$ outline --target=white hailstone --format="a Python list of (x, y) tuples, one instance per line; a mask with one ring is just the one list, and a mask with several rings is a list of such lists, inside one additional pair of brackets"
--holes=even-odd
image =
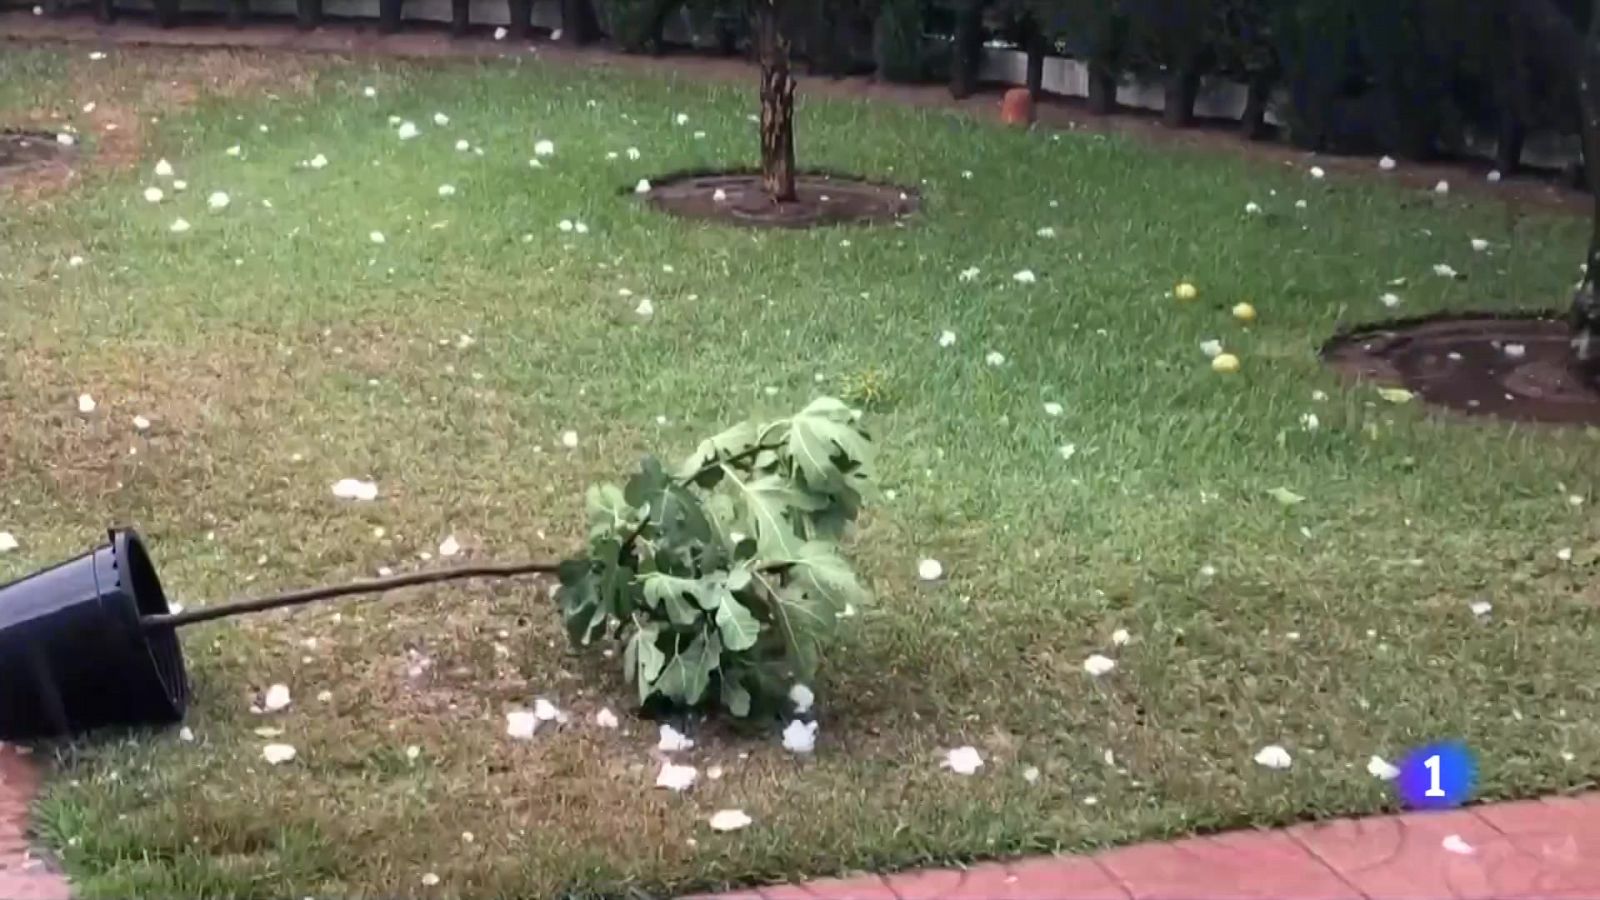
[(568, 449), (573, 449), (578, 446), (579, 438), (577, 432), (573, 430), (566, 430), (561, 437), (561, 442), (564, 447)]
[(186, 190), (188, 186), (187, 180), (177, 179), (172, 182), (172, 186), (175, 191), (181, 192)]
[(1323, 179), (1326, 173), (1320, 166), (1312, 166), (1309, 171), (1310, 176), (1314, 179)]
[(13, 552), (18, 549), (20, 545), (17, 539), (12, 533), (4, 531), (0, 531), (0, 553), (6, 553)]
[(543, 157), (547, 157), (553, 155), (555, 151), (555, 146), (551, 140), (538, 140), (534, 146), (534, 152), (536, 156)]
[(33, 6), (31, 11), (34, 16), (44, 16), (44, 8), (40, 5)]
[(1223, 353), (1223, 345), (1219, 340), (1211, 339), (1200, 342), (1200, 347), (1202, 351), (1207, 357), (1212, 358), (1219, 356)]
[(154, 169), (154, 174), (159, 177), (170, 177), (174, 175), (174, 169), (168, 160), (163, 158), (158, 161)]
[(178, 218), (173, 221), (169, 227), (169, 231), (173, 233), (180, 234), (187, 232), (191, 229), (191, 225), (184, 218)]
[(208, 198), (208, 206), (214, 210), (220, 210), (226, 208), (231, 201), (229, 196), (224, 192), (217, 191), (211, 194)]
[(1400, 775), (1400, 769), (1376, 754), (1369, 758), (1366, 769), (1369, 774), (1377, 778), (1388, 781), (1393, 780)]
[(375, 87), (369, 86), (363, 87), (363, 95), (368, 98), (375, 98), (377, 95), (377, 91)]
[(1030, 284), (1035, 283), (1036, 277), (1032, 270), (1024, 269), (1017, 272), (1012, 276), (1014, 281), (1023, 284)]
[(1492, 603), (1484, 600), (1470, 602), (1469, 607), (1470, 612), (1476, 617), (1482, 618), (1488, 616), (1492, 611)]
[(437, 111), (432, 117), (435, 124), (442, 127), (448, 125), (450, 121), (450, 119), (447, 115)]
[(1049, 226), (1039, 228), (1036, 232), (1036, 236), (1043, 238), (1053, 238), (1056, 236), (1056, 232), (1054, 228)]
[(1395, 159), (1389, 156), (1385, 155), (1378, 160), (1378, 165), (1381, 170), (1387, 171), (1391, 171), (1395, 169), (1397, 164)]
[(143, 190), (143, 197), (147, 202), (154, 203), (160, 203), (164, 198), (164, 193), (160, 188), (151, 186)]
[(83, 256), (79, 255), (74, 255), (69, 258), (68, 263), (69, 267), (75, 268), (80, 267), (84, 264), (85, 260)]
[(1308, 206), (1307, 201), (1303, 199), (1298, 199), (1295, 203), (1296, 210), (1297, 209), (1305, 210)]
[(721, 187), (714, 190), (712, 197), (713, 201), (719, 203), (727, 201), (727, 194)]
[(464, 139), (459, 139), (455, 144), (455, 149), (460, 152), (468, 152), (471, 148), (470, 142)]
[(710, 817), (709, 824), (714, 831), (725, 832), (740, 830), (752, 824), (753, 820), (743, 810), (733, 809), (725, 809), (717, 812)]
[(1106, 674), (1112, 671), (1116, 665), (1115, 661), (1101, 654), (1092, 654), (1083, 661), (1083, 670), (1091, 676), (1098, 677)]
[(493, 33), (493, 39), (496, 41), (502, 41), (508, 36), (508, 30), (503, 27), (497, 27)]
[(1199, 568), (1199, 573), (1202, 577), (1209, 578), (1214, 577), (1217, 573), (1217, 569), (1212, 564), (1204, 564)]
[(553, 703), (544, 698), (537, 698), (533, 712), (535, 718), (542, 722), (549, 721), (563, 721), (566, 717)]
[(242, 147), (239, 145), (232, 145), (225, 150), (225, 155), (236, 158), (242, 156)]
[(1398, 306), (1401, 302), (1401, 298), (1397, 295), (1393, 293), (1385, 293), (1380, 296), (1379, 300), (1385, 307), (1392, 308)]
[(1258, 204), (1252, 201), (1247, 203), (1245, 207), (1245, 212), (1248, 214), (1259, 214), (1262, 210)]
[(970, 170), (963, 170), (961, 173), (961, 178), (969, 180), (973, 178), (973, 172)]
[(307, 163), (310, 168), (319, 170), (326, 167), (329, 162), (327, 158), (324, 154), (318, 153)]
[(956, 332), (949, 330), (943, 330), (938, 338), (938, 344), (940, 347), (947, 348), (954, 345), (957, 339)]
[(641, 152), (635, 147), (630, 147), (626, 149), (626, 154), (629, 160), (636, 161), (641, 158)]
[(332, 485), (331, 491), (334, 496), (339, 499), (368, 501), (375, 500), (378, 495), (377, 485), (373, 482), (349, 478), (340, 480)]
[(1448, 194), (1450, 189), (1448, 182), (1444, 180), (1440, 180), (1434, 187), (1434, 191), (1439, 194)]
[(97, 403), (93, 397), (87, 393), (82, 393), (77, 399), (77, 408), (80, 413), (85, 415), (93, 413), (97, 407)]
[(263, 699), (262, 708), (267, 712), (279, 712), (289, 707), (292, 702), (290, 690), (285, 684), (272, 684), (268, 689)]
[(659, 729), (659, 736), (657, 749), (662, 752), (677, 752), (690, 750), (695, 746), (695, 742), (675, 729), (671, 724), (660, 724)]
[(1479, 252), (1484, 252), (1490, 247), (1490, 241), (1479, 238), (1474, 238), (1469, 242), (1473, 250)]
[(1117, 646), (1122, 646), (1127, 644), (1130, 639), (1130, 634), (1128, 630), (1119, 628), (1112, 633), (1111, 639), (1113, 644)]
[(1556, 555), (1558, 559), (1563, 562), (1570, 562), (1573, 556), (1573, 552), (1571, 548), (1562, 548), (1557, 551)]
[(422, 875), (420, 881), (423, 886), (428, 887), (438, 886), (441, 882), (440, 876), (435, 873), (430, 872)]
[(707, 132), (698, 130), (693, 133), (693, 138), (697, 140), (702, 140), (706, 138)]
[(795, 754), (809, 754), (814, 751), (818, 723), (814, 721), (808, 722), (797, 720), (792, 720), (785, 729), (782, 735), (782, 745), (785, 750)]
[(327, 703), (332, 701), (334, 696), (331, 690), (321, 690), (316, 697), (317, 701), (321, 703)]
[(693, 786), (698, 774), (695, 767), (687, 765), (678, 765), (669, 761), (664, 763), (656, 779), (656, 787), (663, 788), (676, 792), (682, 792)]
[(948, 751), (945, 758), (941, 763), (941, 767), (949, 769), (956, 774), (965, 775), (974, 775), (984, 764), (983, 760), (977, 749), (971, 746), (962, 746)]
[(640, 179), (636, 184), (633, 191), (637, 194), (645, 194), (650, 192), (651, 188), (650, 182), (646, 179)]
[(1448, 852), (1460, 855), (1471, 855), (1475, 853), (1475, 848), (1457, 834), (1450, 834), (1441, 840), (1441, 847)]
[(918, 563), (918, 577), (924, 581), (931, 582), (940, 580), (944, 574), (944, 567), (940, 561), (930, 558), (925, 558)]
[(574, 225), (570, 220), (564, 219), (558, 222), (558, 229), (563, 232), (569, 232), (573, 231)]
[(997, 351), (990, 351), (985, 358), (987, 365), (994, 367), (1002, 366), (1006, 361), (1006, 357), (1001, 353)]
[(1064, 461), (1070, 461), (1077, 454), (1077, 448), (1075, 444), (1071, 443), (1067, 443), (1058, 447), (1058, 453)]
[(1253, 757), (1257, 764), (1270, 769), (1281, 770), (1290, 768), (1292, 764), (1292, 758), (1286, 749), (1279, 745), (1273, 744), (1261, 748)]
[(1328, 396), (1325, 391), (1318, 389), (1312, 392), (1311, 397), (1312, 401), (1321, 402), (1328, 400)]
[(106, 54), (101, 51), (94, 51), (89, 54), (89, 59), (92, 61), (101, 61), (106, 58)]
[(454, 557), (460, 553), (462, 548), (458, 541), (454, 535), (449, 535), (438, 545), (438, 555), (442, 558)]
[(961, 281), (968, 282), (975, 280), (979, 275), (981, 270), (977, 267), (970, 267), (961, 271), (958, 276)]
[(674, 121), (676, 125), (681, 126), (686, 125), (689, 120), (689, 116), (685, 113), (680, 112), (675, 115)]
[(1491, 183), (1499, 183), (1502, 179), (1502, 173), (1498, 170), (1491, 170), (1486, 177), (1487, 181)]
[(603, 708), (594, 715), (594, 722), (598, 727), (606, 729), (615, 729), (619, 727), (619, 721), (616, 715), (608, 708)]
[(1433, 270), (1435, 274), (1441, 277), (1454, 278), (1457, 274), (1456, 270), (1447, 264), (1440, 263), (1433, 266)]
[(195, 735), (191, 728), (185, 726), (180, 729), (178, 736), (179, 740), (183, 742), (190, 743), (195, 742)]
[(805, 714), (812, 708), (815, 699), (813, 691), (807, 686), (802, 684), (795, 684), (790, 688), (788, 695), (796, 714)]
[(1053, 417), (1062, 415), (1064, 409), (1061, 403), (1053, 402), (1045, 402), (1043, 405), (1044, 412), (1048, 415)]
[(1526, 357), (1526, 346), (1519, 343), (1508, 343), (1502, 347), (1504, 353), (1508, 358), (1517, 359)]
[(1307, 431), (1316, 431), (1320, 426), (1320, 421), (1318, 416), (1314, 413), (1308, 413), (1301, 414), (1300, 421), (1303, 429)]
[(295, 760), (298, 751), (291, 745), (274, 743), (264, 746), (262, 752), (263, 759), (270, 765), (279, 765)]
[(400, 123), (397, 132), (397, 136), (402, 140), (410, 140), (419, 136), (420, 132), (419, 128), (412, 121), (404, 121)]
[(579, 221), (574, 223), (574, 231), (578, 234), (588, 234), (589, 228), (584, 222)]
[(405, 755), (408, 761), (414, 762), (420, 758), (421, 754), (421, 747), (414, 745), (406, 747)]
[(56, 139), (59, 144), (65, 146), (73, 146), (76, 142), (76, 137), (72, 134), (63, 132), (56, 135)]
[(456, 192), (456, 188), (452, 185), (448, 184), (443, 184), (438, 187), (437, 192), (439, 197), (447, 197), (454, 196)]
[(1029, 784), (1037, 783), (1040, 777), (1040, 771), (1037, 767), (1030, 766), (1023, 770), (1022, 778)]
[(506, 735), (513, 740), (526, 741), (533, 737), (539, 725), (539, 719), (531, 712), (524, 710), (514, 710), (506, 714)]
[(376, 230), (369, 233), (369, 239), (373, 244), (386, 244), (386, 236), (381, 232)]

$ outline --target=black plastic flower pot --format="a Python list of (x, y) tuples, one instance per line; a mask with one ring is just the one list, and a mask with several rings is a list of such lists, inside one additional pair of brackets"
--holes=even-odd
[(13, 741), (66, 736), (110, 726), (161, 726), (182, 721), (190, 697), (182, 650), (173, 627), (151, 627), (143, 618), (170, 614), (169, 605), (153, 565), (137, 533), (113, 529), (108, 544), (80, 557), (0, 587), (0, 739)]

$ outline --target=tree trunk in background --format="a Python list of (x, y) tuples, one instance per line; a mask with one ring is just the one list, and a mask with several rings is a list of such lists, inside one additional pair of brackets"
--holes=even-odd
[(310, 30), (320, 26), (322, 19), (322, 5), (321, 0), (297, 0), (296, 6), (297, 14), (297, 26), (303, 30)]
[(1167, 72), (1165, 80), (1162, 119), (1165, 126), (1172, 128), (1182, 128), (1192, 126), (1195, 120), (1194, 108), (1196, 104), (1200, 81), (1198, 68), (1187, 64)]
[(109, 24), (114, 21), (115, 17), (114, 5), (112, 0), (95, 0), (93, 7), (95, 20), (102, 24)]
[(452, 12), (451, 31), (452, 36), (459, 37), (464, 36), (470, 27), (470, 0), (452, 0), (451, 5)]
[(978, 69), (982, 46), (982, 22), (983, 0), (963, 0), (957, 9), (953, 42), (950, 81), (950, 93), (957, 99), (964, 99), (976, 92), (978, 84)]
[(532, 22), (533, 0), (508, 0), (508, 9), (510, 21), (509, 32), (511, 37), (518, 40), (528, 40), (532, 34)]
[(1088, 93), (1087, 102), (1090, 113), (1101, 115), (1113, 113), (1117, 106), (1117, 91), (1118, 83), (1116, 74), (1095, 63), (1092, 59), (1088, 64)]
[[(1596, 279), (1600, 277), (1600, 202), (1593, 202), (1590, 238), (1583, 281), (1574, 294), (1570, 315), (1572, 363), (1583, 376), (1592, 380), (1600, 377), (1600, 301), (1596, 289)], [(1593, 0), (1589, 30), (1583, 48), (1578, 74), (1585, 170), (1592, 195), (1600, 191), (1600, 0)]]
[(561, 0), (561, 40), (570, 46), (582, 46), (592, 42), (598, 33), (598, 25), (596, 15), (590, 0)]
[(1026, 43), (1026, 80), (1025, 85), (1031, 98), (1036, 102), (1043, 98), (1042, 84), (1044, 63), (1049, 49), (1049, 44), (1037, 19), (1030, 16), (1024, 24)]
[(795, 82), (790, 73), (789, 43), (782, 34), (777, 0), (752, 0), (761, 80), (760, 150), (763, 188), (775, 203), (793, 202), (797, 199), (795, 179), (795, 160), (793, 125)]
[(403, 0), (379, 0), (379, 32), (385, 34), (395, 33), (399, 30), (402, 20)]
[(1252, 75), (1248, 85), (1246, 104), (1241, 117), (1241, 127), (1246, 138), (1253, 141), (1266, 140), (1270, 135), (1270, 130), (1265, 118), (1275, 80), (1267, 73), (1258, 73)]

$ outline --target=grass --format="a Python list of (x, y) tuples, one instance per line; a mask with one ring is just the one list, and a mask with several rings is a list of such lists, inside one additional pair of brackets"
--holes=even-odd
[[(750, 161), (752, 88), (516, 62), (429, 65), (240, 55), (9, 48), (0, 61), (0, 121), (121, 116), (138, 138), (121, 162), (94, 154), (71, 189), (0, 203), (0, 522), (23, 546), (0, 560), (0, 581), (84, 550), (112, 520), (144, 531), (171, 592), (189, 604), (414, 567), (450, 533), (479, 558), (555, 557), (581, 546), (581, 491), (654, 450), (675, 459), (725, 423), (797, 409), (816, 392), (871, 382), (885, 493), (850, 548), (878, 600), (830, 655), (818, 689), (822, 737), (814, 759), (706, 722), (688, 761), (727, 772), (683, 797), (654, 790), (653, 725), (627, 716), (619, 733), (586, 724), (600, 706), (629, 709), (614, 661), (570, 654), (543, 588), (525, 583), (442, 588), (198, 628), (184, 638), (198, 692), (189, 745), (170, 733), (110, 736), (53, 748), (60, 768), (37, 813), (84, 896), (400, 896), (427, 893), (517, 896), (643, 895), (1052, 850), (1394, 808), (1365, 762), (1441, 737), (1464, 737), (1480, 757), (1484, 799), (1582, 789), (1600, 773), (1600, 696), (1595, 687), (1595, 441), (1584, 433), (1434, 419), (1333, 380), (1314, 351), (1338, 326), (1391, 316), (1375, 298), (1403, 275), (1404, 312), (1558, 306), (1581, 258), (1583, 222), (1538, 212), (1513, 218), (1495, 200), (1430, 194), (1091, 135), (1008, 132), (939, 111), (813, 100), (800, 116), (802, 162), (921, 186), (927, 210), (905, 227), (760, 234), (664, 220), (617, 191), (654, 174)], [(537, 695), (573, 712), (573, 724), (525, 745), (503, 739), (503, 713)], [(247, 711), (253, 692), (288, 682), (297, 702), (269, 723)], [(163, 156), (190, 185), (156, 206), (139, 197)], [(255, 730), (270, 723), (301, 752), (293, 765), (266, 767)], [(943, 748), (977, 745), (987, 765), (969, 779), (939, 769)], [(1244, 360), (1237, 377), (1213, 375), (1198, 344), (1219, 337)], [(328, 495), (340, 477), (375, 478), (381, 499), (351, 506)], [(748, 810), (752, 828), (718, 836), (704, 822), (724, 806)], [(1290, 748), (1294, 768), (1271, 772), (1250, 759), (1267, 742)], [(949, 583), (927, 589), (914, 576), (921, 556), (943, 560)], [(1080, 664), (1093, 651), (1116, 656), (1116, 671), (1091, 680)], [(401, 143), (387, 116), (416, 120), (424, 135)], [(526, 164), (537, 138), (558, 146), (543, 170)], [(1261, 312), (1249, 329), (1226, 314), (1242, 298)], [(1188, 277), (1202, 296), (1181, 306), (1167, 292)], [(1280, 486), (1307, 497), (1287, 508), (1267, 493)], [(75, 413), (80, 391), (100, 401), (94, 416)], [(656, 301), (651, 321), (632, 313), (639, 295)], [(1486, 622), (1466, 608), (1480, 597), (1495, 603)], [(204, 198), (220, 189), (233, 203), (213, 213)], [(1448, 261), (1466, 281), (1433, 276)], [(296, 168), (320, 151), (327, 169)]]

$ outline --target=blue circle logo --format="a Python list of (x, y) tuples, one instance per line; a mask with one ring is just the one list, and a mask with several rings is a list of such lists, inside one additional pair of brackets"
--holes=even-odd
[(1402, 804), (1413, 809), (1437, 809), (1461, 806), (1470, 799), (1477, 782), (1477, 764), (1474, 756), (1464, 743), (1457, 741), (1445, 741), (1426, 745), (1411, 752), (1402, 761), (1396, 785)]

